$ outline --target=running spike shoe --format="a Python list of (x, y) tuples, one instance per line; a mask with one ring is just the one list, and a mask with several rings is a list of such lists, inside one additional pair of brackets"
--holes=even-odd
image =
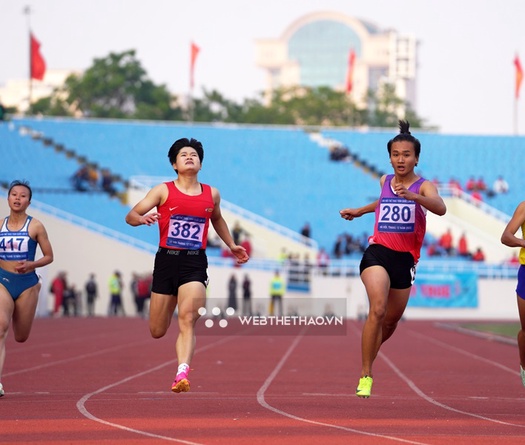
[(359, 383), (356, 390), (356, 395), (361, 398), (369, 398), (371, 394), (371, 392), (373, 381), (372, 377), (367, 376), (363, 376), (365, 377), (360, 378)]
[(189, 370), (189, 368), (179, 373), (178, 372), (172, 386), (171, 390), (176, 393), (185, 392), (191, 391), (190, 390), (190, 382), (188, 378)]

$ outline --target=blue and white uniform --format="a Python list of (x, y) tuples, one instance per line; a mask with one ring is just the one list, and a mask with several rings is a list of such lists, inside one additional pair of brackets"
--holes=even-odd
[[(6, 261), (34, 261), (35, 257), (37, 244), (36, 240), (32, 239), (29, 234), (29, 226), (33, 217), (28, 216), (22, 228), (16, 231), (11, 231), (8, 227), (9, 217), (6, 217), (0, 229), (0, 259)], [(34, 271), (26, 274), (18, 274), (10, 272), (0, 268), (0, 282), (7, 290), (15, 301), (22, 292), (38, 283), (39, 277)]]

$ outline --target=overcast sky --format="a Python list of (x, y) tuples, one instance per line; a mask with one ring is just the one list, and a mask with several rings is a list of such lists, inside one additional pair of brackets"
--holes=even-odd
[[(513, 134), (515, 69), (512, 61), (518, 53), (525, 68), (525, 0), (359, 0), (110, 0), (42, 0), (38, 1), (0, 0), (0, 27), (2, 34), (0, 49), (0, 85), (13, 78), (28, 78), (28, 17), (22, 13), (25, 5), (31, 6), (30, 26), (42, 45), (41, 50), (49, 69), (87, 69), (95, 58), (102, 58), (113, 52), (135, 49), (140, 62), (154, 82), (165, 84), (175, 94), (189, 93), (189, 43), (193, 41), (201, 47), (195, 69), (195, 95), (199, 97), (202, 87), (219, 90), (228, 98), (238, 100), (254, 96), (264, 88), (264, 72), (255, 66), (255, 39), (279, 37), (293, 21), (308, 13), (324, 11), (334, 11), (373, 22), (382, 28), (393, 28), (402, 34), (413, 34), (420, 42), (416, 109), (431, 124), (439, 126), (444, 133), (485, 134)], [(525, 87), (524, 83), (517, 111), (519, 134), (525, 134)]]

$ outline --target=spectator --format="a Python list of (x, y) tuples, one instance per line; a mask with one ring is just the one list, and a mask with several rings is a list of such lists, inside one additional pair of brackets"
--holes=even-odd
[(467, 258), (471, 256), (471, 255), (468, 249), (468, 245), (465, 232), (464, 234), (463, 232), (458, 242), (458, 254), (459, 256)]
[(474, 252), (472, 256), (472, 260), (477, 262), (481, 262), (485, 261), (485, 256), (481, 248), (482, 247), (478, 247), (476, 251)]
[(111, 277), (108, 284), (110, 293), (110, 300), (109, 315), (117, 315), (120, 313), (125, 314), (122, 302), (122, 294), (123, 286), (120, 271), (115, 271)]
[(228, 303), (226, 307), (234, 309), (236, 312), (238, 308), (237, 299), (237, 280), (235, 274), (232, 274), (228, 283)]
[(71, 178), (72, 185), (76, 191), (84, 192), (88, 190), (89, 184), (89, 174), (87, 165), (82, 165), (73, 175)]
[(98, 295), (98, 286), (95, 280), (95, 274), (91, 273), (88, 280), (85, 285), (86, 296), (87, 300), (87, 314), (89, 317), (94, 316), (94, 307), (95, 301)]
[(453, 255), (453, 239), (450, 227), (440, 238), (439, 242), (439, 246), (449, 255)]
[(146, 301), (150, 298), (151, 290), (152, 274), (146, 274), (137, 276), (136, 291), (136, 297), (135, 302), (137, 311), (137, 315), (143, 318), (146, 316)]
[(67, 317), (71, 315), (76, 317), (78, 314), (78, 293), (75, 284), (71, 284), (70, 286), (66, 286), (63, 295), (63, 315)]
[(249, 274), (245, 274), (242, 285), (243, 296), (242, 311), (243, 316), (251, 316), (252, 314), (251, 295), (252, 297), (251, 281), (248, 275)]
[(475, 179), (474, 176), (471, 176), (467, 181), (466, 185), (465, 187), (467, 191), (471, 192), (475, 190), (476, 190), (477, 184)]
[(476, 184), (476, 190), (481, 192), (485, 192), (487, 190), (487, 186), (483, 178), (483, 177), (480, 176), (477, 181)]
[(337, 145), (333, 145), (329, 147), (329, 156), (330, 160), (335, 161), (340, 161), (347, 162), (351, 161), (352, 158), (349, 149), (345, 146)]
[(311, 228), (309, 223), (307, 222), (306, 222), (300, 231), (301, 235), (307, 238), (311, 238)]
[(279, 271), (275, 271), (274, 275), (270, 283), (270, 306), (269, 315), (272, 316), (276, 313), (276, 305), (278, 308), (279, 316), (283, 316), (283, 304), (282, 300), (284, 295), (286, 286), (284, 281), (280, 275)]
[(50, 291), (54, 296), (54, 304), (53, 315), (58, 316), (60, 312), (60, 309), (63, 305), (64, 296), (64, 292), (67, 286), (66, 272), (59, 272), (57, 276), (54, 279), (51, 284)]
[(492, 189), (495, 194), (503, 194), (508, 193), (509, 189), (509, 186), (507, 182), (503, 177), (503, 176), (499, 175), (497, 179), (494, 181)]
[(103, 169), (102, 172), (102, 177), (101, 182), (102, 190), (106, 192), (110, 195), (112, 196), (116, 194), (116, 190), (113, 184), (113, 177), (108, 169)]

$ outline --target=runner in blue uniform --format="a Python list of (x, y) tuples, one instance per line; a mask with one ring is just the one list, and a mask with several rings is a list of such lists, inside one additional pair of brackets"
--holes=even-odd
[[(2, 220), (0, 224), (0, 381), (5, 360), (5, 342), (11, 322), (16, 342), (25, 342), (29, 337), (36, 310), (41, 283), (34, 269), (50, 264), (53, 260), (53, 251), (43, 224), (38, 220), (28, 215), (26, 211), (31, 201), (32, 191), (28, 183), (16, 180), (11, 183), (8, 194), (8, 204), (10, 208), (10, 215)], [(35, 261), (37, 245), (41, 250), (43, 256)], [(0, 396), (4, 396), (4, 389), (0, 382)]]

